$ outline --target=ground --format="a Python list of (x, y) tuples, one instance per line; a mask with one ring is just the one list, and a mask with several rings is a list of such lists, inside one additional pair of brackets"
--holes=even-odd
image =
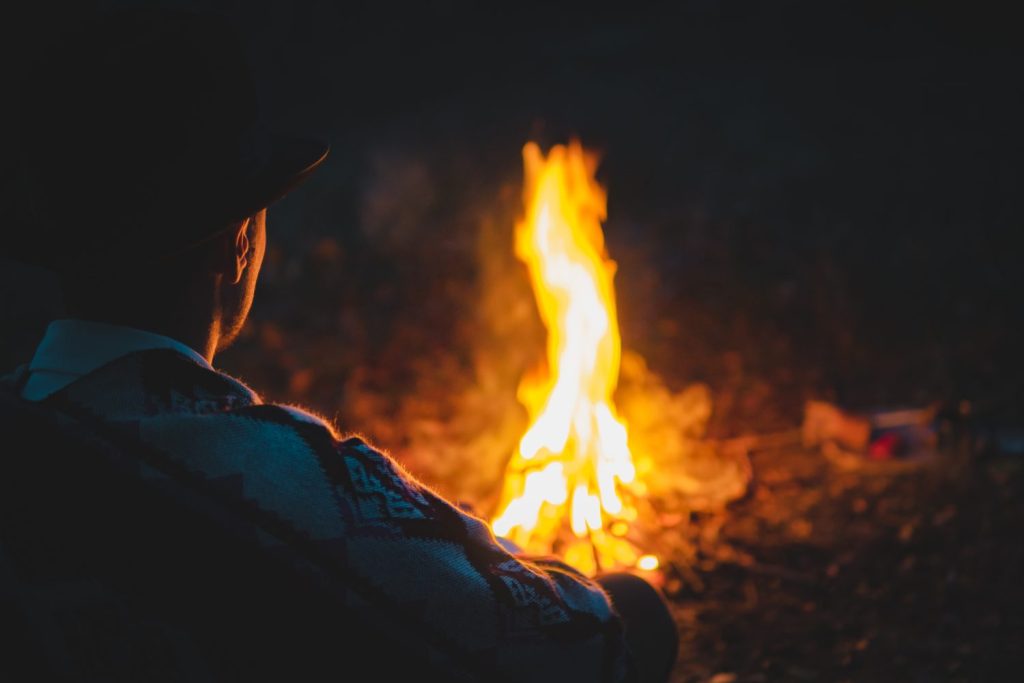
[[(979, 681), (1011, 680), (1024, 662), (1024, 588), (1020, 580), (1024, 551), (1019, 540), (1024, 480), (1021, 460), (961, 450), (943, 453), (919, 469), (890, 474), (883, 468), (860, 471), (842, 471), (816, 451), (789, 448), (754, 455), (755, 485), (748, 498), (732, 506), (712, 525), (721, 529), (704, 562), (693, 569), (693, 580), (670, 581), (671, 605), (682, 633), (682, 653), (672, 681)], [(741, 549), (740, 561), (716, 561), (714, 545)]]

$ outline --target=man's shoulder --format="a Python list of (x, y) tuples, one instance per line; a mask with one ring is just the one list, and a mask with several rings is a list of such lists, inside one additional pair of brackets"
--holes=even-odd
[(401, 503), (402, 513), (416, 517), (430, 507), (426, 490), (394, 460), (356, 435), (344, 435), (333, 422), (306, 408), (287, 403), (265, 402), (242, 382), (222, 372), (199, 365), (173, 351), (157, 350), (129, 354), (67, 386), (46, 401), (51, 407), (73, 416), (88, 416), (89, 421), (140, 442), (175, 466), (182, 466), (206, 479), (244, 480), (247, 493), (252, 499), (271, 501), (273, 508), (294, 510), (312, 497), (327, 503), (343, 491), (348, 495), (381, 496)]
[(51, 404), (64, 408), (83, 407), (103, 419), (113, 420), (138, 419), (164, 414), (207, 414), (232, 410), (262, 404), (260, 396), (243, 382), (225, 373), (200, 364), (187, 356), (172, 349), (152, 349), (126, 354), (76, 379), (46, 399)]
[[(448, 505), (426, 488), (385, 451), (371, 444), (361, 436), (341, 433), (337, 426), (307, 409), (290, 404), (266, 403), (223, 413), (223, 419), (195, 420), (196, 426), (185, 429), (193, 438), (207, 432), (207, 438), (194, 439), (192, 448), (198, 453), (214, 454), (221, 462), (234, 448), (246, 453), (245, 463), (239, 463), (239, 468), (279, 470), (277, 482), (283, 486), (306, 479), (302, 489), (318, 488), (324, 483), (335, 501), (339, 496), (347, 502), (342, 507), (348, 522), (368, 515), (376, 525), (386, 518), (392, 521), (434, 518)], [(318, 485), (310, 487), (314, 479)]]
[(327, 419), (307, 408), (292, 404), (271, 402), (265, 403), (261, 402), (238, 408), (238, 413), (257, 419), (263, 419), (292, 425), (296, 428), (306, 430), (323, 430), (329, 433), (334, 438), (340, 438), (337, 428)]
[(353, 528), (369, 526), (400, 536), (406, 532), (405, 525), (416, 520), (434, 519), (448, 512), (448, 506), (431, 494), (386, 453), (357, 436), (343, 435), (333, 423), (305, 408), (282, 403), (265, 403), (198, 407), (199, 398), (190, 395), (187, 405), (164, 405), (124, 424), (144, 443), (156, 449), (176, 465), (238, 497), (297, 526), (307, 537), (323, 540), (341, 537)]

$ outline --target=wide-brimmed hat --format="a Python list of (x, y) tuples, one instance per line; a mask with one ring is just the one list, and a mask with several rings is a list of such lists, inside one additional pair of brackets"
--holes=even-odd
[(2, 249), (9, 257), (60, 270), (115, 260), (172, 254), (200, 243), (271, 204), (305, 179), (328, 156), (326, 143), (271, 131), (259, 116), (258, 98), (241, 43), (227, 21), (215, 14), (150, 9), (116, 11), (87, 15), (71, 30), (62, 32), (34, 67), (26, 72), (21, 94), (19, 145), (14, 185), (14, 233)]

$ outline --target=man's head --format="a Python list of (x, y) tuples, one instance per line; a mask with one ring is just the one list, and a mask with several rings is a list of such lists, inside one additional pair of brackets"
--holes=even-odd
[(304, 180), (327, 157), (327, 144), (273, 133), (258, 115), (258, 98), (246, 64), (244, 47), (224, 18), (213, 15), (161, 9), (110, 11), (88, 16), (57, 37), (23, 79), (18, 157), (19, 177), (13, 239), (1, 245), (7, 256), (61, 272), (71, 314), (112, 320), (161, 322), (165, 316), (181, 327), (198, 309), (221, 346), (239, 330), (251, 304), (265, 242), (265, 208)]
[(70, 316), (156, 331), (188, 343), (209, 359), (237, 338), (251, 309), (266, 247), (266, 209), (233, 224), (200, 244), (178, 251), (163, 252), (164, 241), (155, 240), (150, 251), (115, 263), (99, 263), (88, 260), (59, 274), (67, 312)]
[(181, 251), (163, 252), (162, 240), (155, 240), (150, 251), (115, 263), (84, 262), (79, 267), (65, 270), (60, 275), (66, 310), (71, 316), (156, 331), (188, 343), (209, 359), (237, 338), (251, 309), (266, 247), (266, 209), (233, 224), (205, 241)]

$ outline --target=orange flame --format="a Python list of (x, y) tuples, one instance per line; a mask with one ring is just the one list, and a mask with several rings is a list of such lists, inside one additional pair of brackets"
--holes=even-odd
[[(536, 144), (528, 143), (523, 150), (525, 171), (524, 194), (525, 215), (515, 228), (515, 253), (527, 265), (540, 314), (548, 332), (545, 368), (522, 379), (517, 396), (527, 409), (531, 421), (508, 468), (499, 515), (493, 521), (493, 531), (534, 552), (549, 552), (560, 549), (566, 561), (590, 575), (602, 568), (635, 566), (640, 559), (634, 547), (624, 537), (637, 512), (622, 496), (636, 477), (624, 423), (617, 415), (612, 398), (618, 379), (621, 350), (613, 283), (615, 265), (606, 254), (601, 222), (606, 218), (606, 193), (595, 181), (596, 161), (575, 141), (566, 146), (555, 146), (545, 158)], [(564, 529), (567, 517), (571, 537)]]

